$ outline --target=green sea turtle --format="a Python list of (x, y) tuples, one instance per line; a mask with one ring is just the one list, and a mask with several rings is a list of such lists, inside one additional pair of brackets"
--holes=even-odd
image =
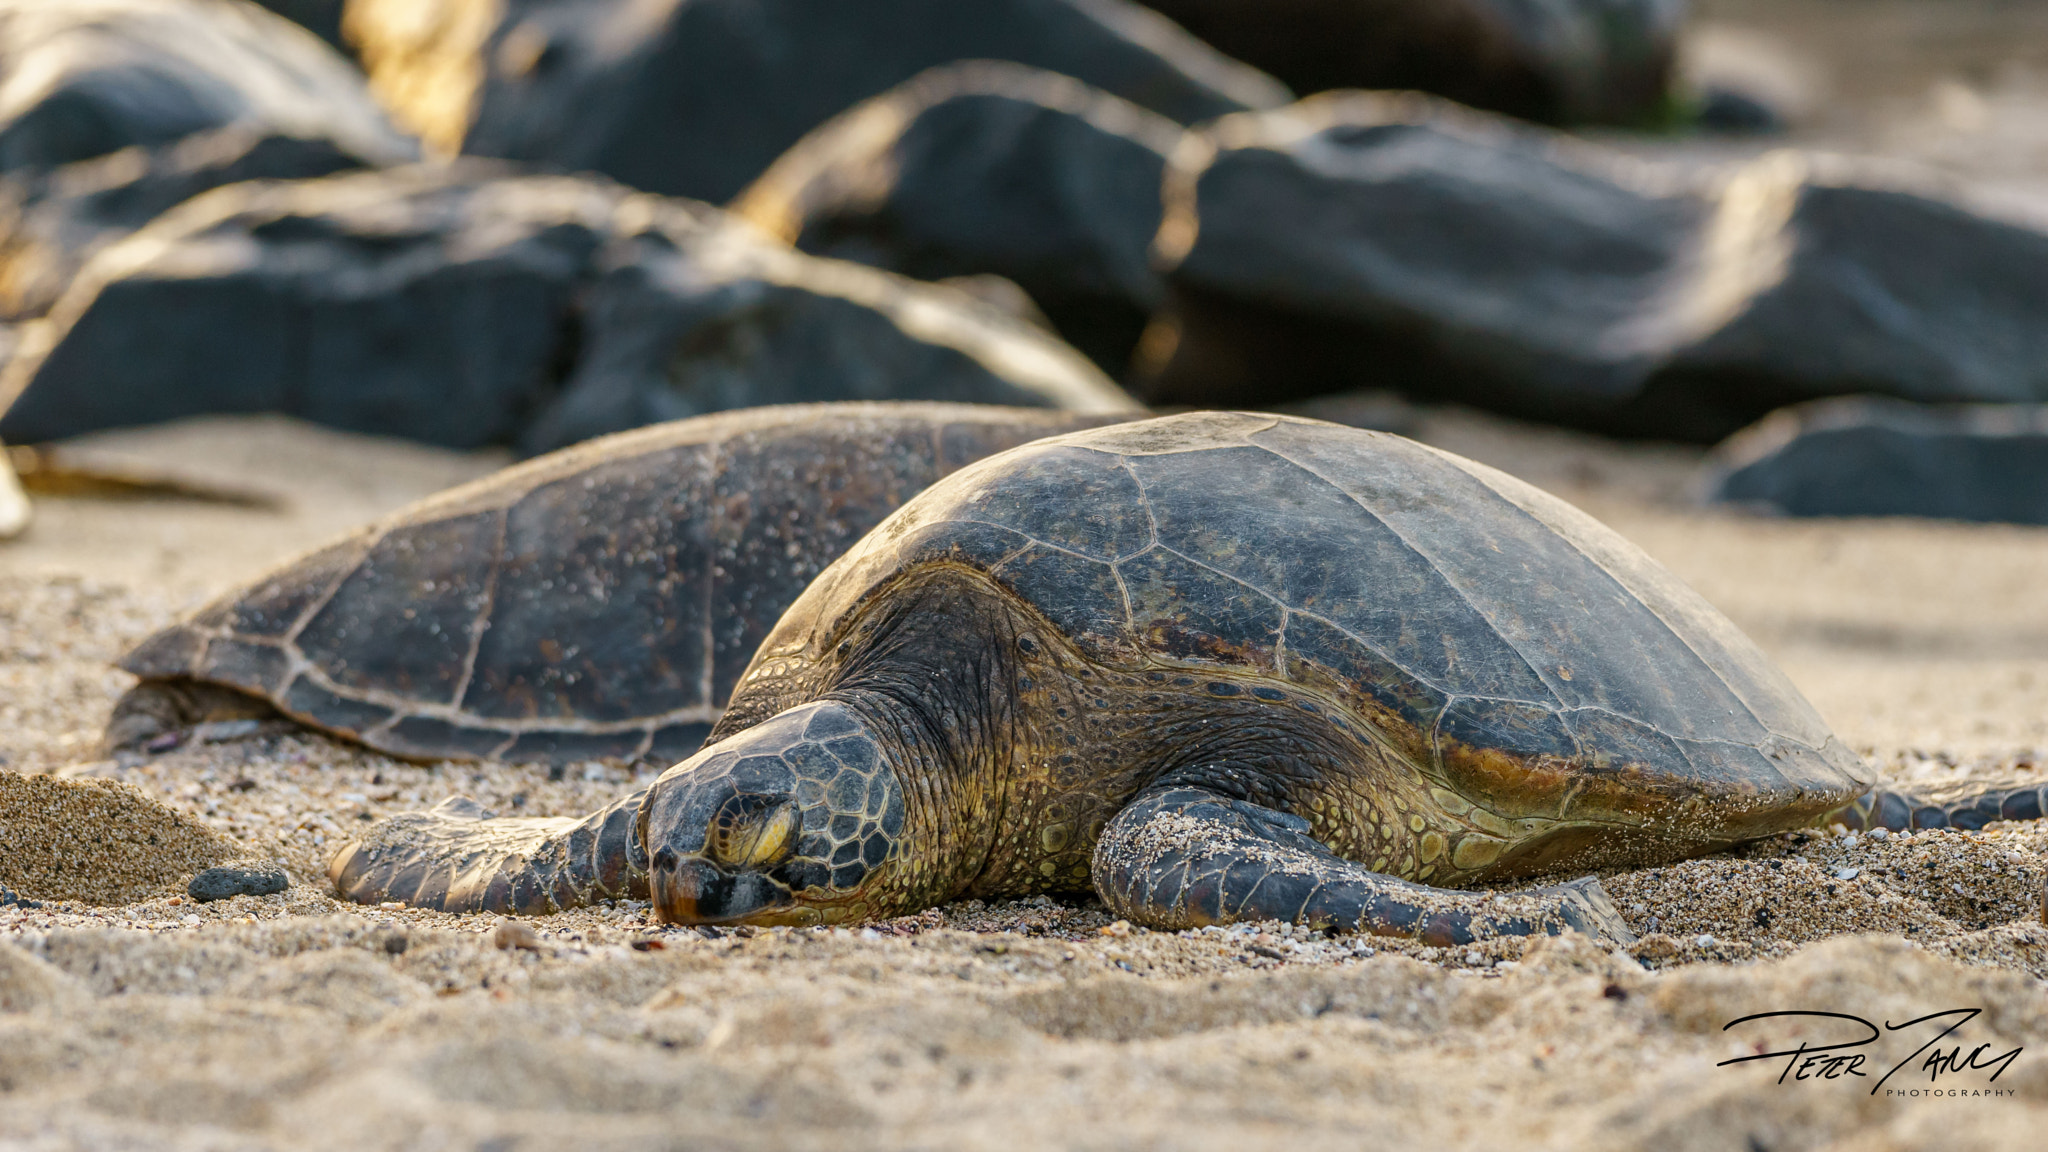
[(1569, 505), (1489, 468), (1389, 435), (1271, 414), (1195, 413), (1044, 438), (964, 468), (912, 500), (815, 579), (760, 646), (705, 747), (646, 786), (585, 819), (489, 819), (466, 799), (386, 821), (335, 855), (330, 875), (348, 898), (456, 910), (543, 912), (606, 898), (646, 898), (669, 923), (825, 924), (897, 915), (956, 898), (1094, 892), (1120, 916), (1165, 928), (1269, 917), (1446, 942), (1576, 927), (1618, 940), (1629, 932), (1590, 879), (1506, 897), (1453, 890), (1563, 871), (1669, 861), (1825, 819), (1880, 813), (1866, 770), (1787, 680), (1732, 624), (1638, 549)]
[(117, 705), (105, 741), (112, 748), (141, 746), (202, 722), (282, 714), (392, 755), (421, 760), (496, 758), (560, 764), (600, 757), (657, 757), (665, 764), (697, 750), (758, 643), (815, 574), (904, 501), (959, 466), (1038, 437), (1129, 417), (942, 403), (843, 403), (768, 407), (683, 420), (608, 437), (542, 457), (420, 502), (233, 591), (136, 647), (120, 665), (143, 679)]

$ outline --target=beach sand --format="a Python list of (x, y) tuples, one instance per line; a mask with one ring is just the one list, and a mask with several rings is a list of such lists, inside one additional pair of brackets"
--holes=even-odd
[[(963, 904), (865, 930), (728, 932), (659, 929), (633, 904), (545, 917), (503, 934), (496, 919), (339, 904), (323, 882), (325, 855), (368, 821), (467, 792), (500, 812), (581, 813), (619, 794), (633, 768), (403, 764), (276, 723), (147, 758), (98, 759), (98, 730), (128, 679), (109, 663), (174, 615), (359, 521), (503, 463), (262, 420), (208, 421), (99, 438), (96, 457), (280, 496), (276, 510), (170, 501), (43, 498), (31, 534), (0, 550), (0, 758), (0, 882), (24, 902), (0, 906), (0, 1147), (45, 1148), (1153, 1148), (2015, 1148), (2048, 1123), (2048, 933), (2040, 920), (2048, 831), (2023, 824), (1879, 839), (1800, 832), (1720, 857), (1604, 879), (1642, 942), (1614, 953), (1576, 937), (1445, 950), (1268, 925), (1175, 934), (1132, 929), (1089, 907)], [(1637, 541), (1726, 611), (1782, 665), (1849, 742), (1889, 774), (1937, 782), (2032, 774), (2048, 746), (2048, 531), (1899, 521), (1793, 523), (1698, 510), (1686, 502), (1698, 450), (1624, 445), (1452, 411), (1417, 414), (1416, 434), (1556, 490)], [(1749, 1013), (1821, 1010), (1891, 1024), (1958, 1009), (1982, 1011), (1910, 1061), (1955, 1015), (1880, 1035), (1859, 1068), (1801, 1080), (1787, 1056), (1720, 1066), (1721, 1060), (1866, 1037), (1853, 1021), (1789, 1016), (1723, 1028)], [(286, 893), (197, 904), (181, 894), (193, 870), (227, 861), (281, 863), (296, 882)], [(1926, 1055), (1957, 1047), (1979, 1066), (1934, 1074)]]
[[(502, 932), (496, 919), (341, 905), (324, 885), (325, 856), (369, 821), (466, 792), (500, 812), (579, 814), (621, 793), (633, 768), (403, 764), (276, 723), (121, 762), (94, 752), (109, 707), (131, 681), (110, 662), (175, 615), (360, 522), (505, 462), (306, 429), (280, 420), (236, 420), (113, 434), (67, 452), (278, 497), (279, 508), (45, 497), (29, 534), (0, 548), (0, 886), (0, 1149), (1104, 1148), (1605, 1149), (1740, 1152), (2017, 1149), (2048, 1131), (2048, 830), (2019, 824), (1882, 839), (1802, 832), (1713, 858), (1603, 878), (1642, 941), (1612, 952), (1575, 937), (1448, 950), (1260, 925), (1174, 935), (1130, 928), (1089, 907), (963, 904), (858, 931), (663, 931), (632, 903), (543, 918)], [(1901, 521), (1787, 522), (1701, 511), (1686, 501), (1698, 450), (1622, 445), (1455, 412), (1419, 413), (1412, 431), (1579, 502), (1668, 565), (1759, 641), (1851, 745), (1887, 775), (1927, 783), (2035, 777), (2048, 751), (2048, 530)], [(2040, 6), (2002, 0), (1702, 0), (1686, 66), (1773, 99), (1793, 117), (1787, 137), (1617, 141), (1651, 158), (1738, 160), (1787, 143), (1945, 167), (1993, 211), (2048, 223), (2048, 21)], [(282, 866), (295, 881), (283, 894), (194, 904), (182, 892), (193, 870), (218, 863)], [(1818, 1057), (1724, 1061), (1869, 1039)]]

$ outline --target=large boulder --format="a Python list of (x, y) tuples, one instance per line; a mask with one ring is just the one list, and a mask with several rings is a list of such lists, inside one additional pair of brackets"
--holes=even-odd
[(279, 135), (236, 124), (152, 148), (137, 147), (43, 171), (28, 171), (0, 180), (0, 320), (15, 321), (44, 314), (82, 266), (95, 252), (135, 231), (175, 205), (213, 188), (246, 180), (312, 178), (375, 165), (378, 159), (351, 152), (332, 138)]
[(1589, 145), (1413, 94), (1325, 94), (1280, 112), (1224, 118), (1177, 154), (1166, 181), (1166, 211), (1155, 249), (1167, 266), (1175, 323), (1146, 339), (1141, 391), (1155, 403), (1256, 406), (1315, 393), (1371, 386), (1627, 435), (1715, 442), (1785, 404), (1864, 391), (1928, 402), (2048, 400), (2048, 233), (1974, 214), (1935, 189), (1850, 164), (1777, 152), (1707, 179), (1637, 164)]
[(343, 16), (348, 0), (254, 0), (255, 3), (311, 31), (336, 50), (346, 53), (349, 49), (343, 35)]
[(724, 202), (807, 132), (840, 112), (938, 65), (964, 59), (1008, 60), (1064, 73), (1184, 123), (1286, 101), (1286, 90), (1270, 77), (1222, 56), (1151, 10), (1117, 0), (486, 0), (352, 0), (345, 22), (377, 89), (408, 123), (441, 148), (604, 174), (644, 190)]
[(1143, 0), (1218, 49), (1270, 73), (1303, 94), (1333, 89), (1410, 89), (1442, 95), (1469, 105), (1551, 123), (1646, 123), (1667, 113), (1677, 36), (1685, 15), (1686, 0)]
[(132, 147), (164, 145), (197, 133), (233, 126), (297, 138), (326, 139), (354, 154), (396, 163), (416, 157), (416, 144), (393, 128), (368, 92), (360, 73), (305, 29), (242, 0), (0, 0), (0, 172), (46, 169)]
[(1004, 62), (968, 62), (934, 69), (837, 117), (805, 138), (733, 202), (733, 211), (808, 253), (851, 259), (929, 280), (988, 274), (1017, 283), (1063, 336), (1113, 374), (1120, 373), (1149, 317), (1163, 302), (1164, 285), (1150, 266), (1149, 248), (1160, 221), (1160, 184), (1168, 156), (1183, 134), (1174, 122), (1061, 75)]
[(1882, 398), (1850, 397), (1816, 401), (1777, 412), (1719, 445), (1700, 479), (1704, 500), (1776, 515), (1822, 517), (1911, 516), (1970, 521), (2048, 525), (2048, 405), (1926, 406)]
[(220, 185), (248, 179), (317, 177), (350, 168), (404, 163), (417, 157), (417, 143), (393, 129), (357, 71), (298, 27), (239, 0), (0, 0), (0, 320), (16, 320), (46, 311), (88, 256), (187, 198)]
[(640, 195), (596, 179), (513, 175), (485, 161), (284, 182), (250, 182), (217, 189), (186, 203), (94, 257), (49, 315), (24, 327), (19, 352), (0, 379), (0, 436), (20, 444), (204, 413), (282, 412), (339, 428), (461, 447), (517, 441), (536, 451), (650, 421), (781, 400), (940, 399), (1099, 410), (1128, 409), (1132, 402), (1069, 346), (959, 294), (854, 264), (804, 257), (710, 207)]

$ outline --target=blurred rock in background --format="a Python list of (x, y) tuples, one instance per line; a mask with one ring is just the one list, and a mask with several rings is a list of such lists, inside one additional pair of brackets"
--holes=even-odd
[(750, 0), (356, 0), (346, 12), (346, 34), (361, 54), (374, 86), (403, 122), (439, 148), (569, 170), (593, 170), (644, 190), (724, 203), (808, 131), (847, 108), (937, 65), (965, 59), (1008, 60), (1064, 73), (1184, 123), (1287, 101), (1286, 89), (1268, 76), (1222, 55), (1145, 8), (1115, 0)]
[(1304, 95), (1331, 89), (1411, 89), (1438, 94), (1472, 106), (1548, 123), (1657, 124), (1668, 117), (1672, 67), (1687, 0), (1143, 0), (1220, 50), (1268, 72)]
[(1061, 334), (1113, 375), (1120, 374), (1148, 318), (1164, 301), (1164, 287), (1150, 265), (1150, 245), (1160, 220), (1160, 177), (1182, 131), (1172, 121), (1061, 75), (1004, 63), (972, 62), (932, 70), (843, 114), (806, 137), (733, 202), (734, 212), (806, 252), (859, 261), (925, 279), (994, 274), (1018, 284)]
[(287, 136), (330, 139), (352, 153), (395, 161), (415, 155), (414, 143), (391, 127), (354, 68), (302, 28), (250, 5), (213, 0), (7, 0), (0, 4), (0, 74), (6, 80), (0, 100), (0, 173), (47, 169), (132, 147), (164, 145), (203, 131), (239, 125)]
[(90, 254), (201, 191), (247, 179), (314, 177), (352, 168), (400, 163), (417, 158), (417, 144), (392, 127), (355, 69), (291, 24), (245, 4), (206, 0), (65, 0), (8, 0), (0, 5), (0, 73), (8, 94), (0, 110), (0, 319), (17, 320), (45, 312)]
[(348, 49), (343, 36), (343, 12), (349, 0), (253, 0), (257, 4), (310, 30), (338, 51), (346, 53)]
[(964, 400), (1102, 411), (1132, 404), (1082, 356), (1039, 330), (959, 293), (864, 267), (803, 256), (706, 206), (642, 196), (600, 180), (515, 174), (498, 164), (475, 161), (294, 182), (255, 182), (214, 190), (97, 255), (48, 317), (25, 328), (20, 353), (0, 378), (0, 435), (24, 443), (204, 413), (281, 412), (338, 428), (463, 448), (518, 441), (533, 451), (657, 420), (774, 401), (895, 398)]
[(1712, 442), (1784, 404), (1841, 393), (1876, 392), (1929, 402), (2048, 400), (2048, 233), (1969, 212), (1937, 186), (1875, 168), (1779, 151), (1702, 180), (1679, 168), (1639, 164), (1595, 146), (1416, 95), (1331, 93), (1281, 111), (1226, 117), (1175, 156), (1157, 249), (1170, 266), (1174, 319), (1146, 337), (1143, 394), (1157, 404), (1262, 405), (1355, 387), (1393, 388), (1416, 398), (1455, 400), (1527, 418), (1628, 435)]
[(1852, 397), (1823, 400), (1781, 410), (1718, 446), (1702, 476), (1699, 493), (1705, 501), (1752, 511), (1791, 516), (1914, 516), (1969, 521), (2048, 525), (2048, 405), (1927, 406), (1883, 398)]

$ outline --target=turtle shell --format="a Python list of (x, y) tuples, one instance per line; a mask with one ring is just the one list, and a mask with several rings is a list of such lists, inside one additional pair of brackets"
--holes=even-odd
[(222, 685), (265, 699), (288, 716), (395, 755), (417, 759), (493, 758), (561, 763), (598, 757), (677, 759), (697, 750), (761, 638), (819, 571), (905, 500), (962, 465), (1038, 437), (1122, 418), (937, 402), (790, 405), (726, 413), (640, 429), (554, 453), (412, 505), (371, 528), (285, 565), (142, 643), (120, 665), (145, 680), (185, 680)]
[(1649, 826), (1690, 818), (1692, 840), (1739, 839), (1787, 825), (1787, 814), (1820, 814), (1866, 789), (1866, 771), (1789, 681), (1726, 617), (1631, 543), (1568, 504), (1493, 469), (1392, 435), (1272, 414), (1195, 413), (1046, 438), (967, 467), (907, 504), (825, 573), (792, 609), (756, 659), (765, 663), (814, 649), (912, 568), (940, 562), (982, 572), (1090, 660), (1112, 668), (1212, 675), (1211, 692), (1336, 701), (1381, 745), (1428, 778), (1507, 820)]

